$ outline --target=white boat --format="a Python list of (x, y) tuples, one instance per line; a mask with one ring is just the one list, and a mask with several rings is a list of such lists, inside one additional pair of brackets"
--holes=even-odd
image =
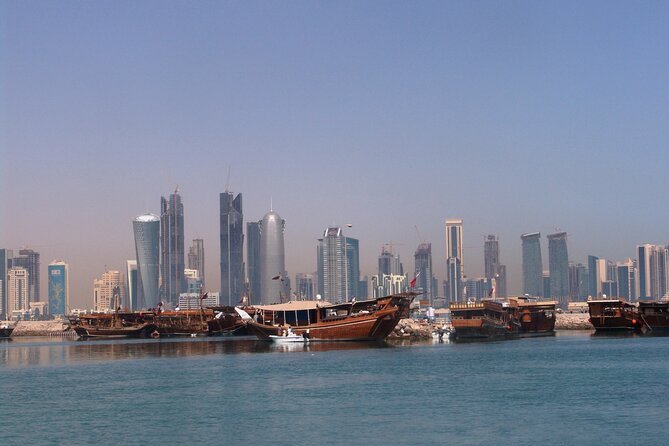
[(296, 335), (290, 327), (287, 329), (282, 329), (279, 335), (269, 335), (269, 341), (277, 343), (293, 343), (297, 342), (302, 343), (309, 341), (308, 336), (308, 331), (303, 335)]

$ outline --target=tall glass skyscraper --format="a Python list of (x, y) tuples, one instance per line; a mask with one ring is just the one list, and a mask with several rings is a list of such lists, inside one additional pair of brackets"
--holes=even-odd
[(341, 227), (328, 227), (319, 241), (317, 249), (318, 281), (319, 292), (324, 300), (333, 303), (338, 302), (349, 301), (356, 296), (356, 292), (359, 285), (359, 240), (344, 236)]
[(522, 260), (523, 282), (523, 293), (532, 296), (543, 296), (544, 292), (543, 279), (543, 269), (540, 244), (540, 233), (529, 233), (521, 235), (522, 247)]
[(132, 311), (133, 311), (137, 308), (139, 291), (139, 274), (136, 260), (126, 260), (126, 294), (125, 292), (126, 300), (123, 304), (124, 307)]
[(506, 267), (500, 263), (499, 238), (495, 235), (487, 235), (484, 239), (484, 269), (485, 277), (490, 285), (491, 287), (494, 282), (494, 292), (496, 297), (506, 297)]
[(567, 235), (566, 231), (547, 235), (548, 240), (549, 258), (550, 285), (551, 297), (558, 300), (564, 305), (569, 297), (569, 264), (567, 245)]
[(13, 256), (13, 251), (9, 249), (0, 249), (0, 320), (9, 319), (7, 316), (8, 314), (8, 272), (11, 267), (11, 264)]
[(249, 294), (250, 294), (248, 304), (258, 304), (262, 301), (260, 299), (261, 293), (260, 280), (260, 241), (261, 235), (260, 222), (249, 222), (247, 225), (247, 231), (246, 235), (247, 239), (247, 271)]
[(382, 251), (378, 259), (378, 274), (380, 278), (384, 275), (404, 275), (403, 266), (398, 255), (393, 254), (392, 250), (389, 246), (393, 245), (385, 245), (382, 247)]
[(205, 277), (205, 259), (204, 244), (203, 239), (193, 239), (192, 245), (189, 249), (188, 258), (188, 268), (190, 269), (197, 270), (199, 278), (203, 286), (206, 286)]
[(170, 195), (168, 200), (161, 196), (161, 276), (162, 280), (161, 287), (162, 299), (175, 307), (178, 303), (179, 294), (186, 291), (186, 280), (184, 274), (185, 265), (184, 246), (184, 213), (182, 201), (177, 189), (174, 194)]
[(133, 222), (137, 261), (137, 265), (139, 276), (140, 291), (138, 294), (137, 305), (135, 309), (144, 309), (156, 307), (160, 301), (159, 279), (160, 267), (159, 269), (160, 249), (160, 218), (151, 214), (146, 214), (137, 217)]
[(28, 296), (27, 301), (28, 303), (40, 301), (41, 297), (40, 290), (40, 254), (31, 249), (21, 249), (18, 256), (14, 257), (12, 261), (12, 266), (24, 268), (28, 271)]
[(240, 192), (235, 198), (232, 192), (227, 191), (220, 194), (220, 258), (221, 284), (220, 303), (228, 305), (236, 304), (244, 294), (244, 275), (243, 246), (244, 242), (243, 227), (242, 194)]
[(433, 286), (432, 257), (431, 248), (431, 243), (421, 243), (418, 246), (414, 254), (415, 266), (416, 287), (422, 289), (423, 295), (419, 298), (428, 300), (432, 306), (435, 296)]
[(288, 277), (285, 268), (284, 236), (285, 222), (276, 212), (270, 211), (262, 219), (260, 225), (260, 298), (263, 305), (270, 304), (290, 300), (290, 292), (287, 286), (289, 286), (287, 281)]
[(69, 308), (69, 282), (68, 265), (61, 261), (54, 261), (48, 265), (48, 307), (50, 315), (67, 315)]
[(449, 283), (449, 294), (451, 302), (461, 302), (464, 300), (463, 287), (464, 276), (463, 243), (463, 220), (445, 220), (446, 235), (447, 271), (447, 279)]
[(314, 300), (316, 287), (315, 286), (316, 278), (314, 274), (304, 273), (297, 273), (296, 276), (296, 287), (295, 287), (298, 300)]

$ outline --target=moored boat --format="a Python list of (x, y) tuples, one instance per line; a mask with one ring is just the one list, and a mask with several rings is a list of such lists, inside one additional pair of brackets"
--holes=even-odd
[(519, 324), (511, 312), (507, 310), (504, 303), (492, 300), (484, 300), (484, 301), (473, 303), (453, 303), (450, 305), (452, 330), (451, 335), (452, 339), (458, 341), (481, 340), (508, 339), (517, 337), (519, 332)]
[[(81, 315), (77, 318), (70, 321), (72, 329), (82, 338), (89, 338), (102, 337), (106, 338), (119, 337), (149, 337), (158, 334), (157, 327), (147, 315), (146, 319), (142, 313), (121, 313), (117, 312), (112, 314), (104, 313), (95, 313), (87, 315)], [(150, 317), (154, 314), (150, 312)]]
[(153, 337), (166, 336), (189, 336), (193, 337), (200, 336), (205, 336), (209, 334), (208, 320), (213, 319), (214, 315), (213, 310), (166, 310), (156, 314), (152, 319), (158, 333), (158, 336), (153, 335)]
[(641, 332), (645, 334), (669, 334), (669, 301), (658, 301), (656, 302), (638, 302), (638, 308), (639, 320), (641, 324)]
[(627, 332), (637, 330), (640, 326), (637, 307), (621, 299), (609, 299), (605, 300), (594, 300), (588, 301), (589, 313), (590, 316), (589, 321), (598, 332), (606, 331), (615, 332)]
[(556, 321), (556, 310), (557, 302), (553, 301), (540, 301), (524, 297), (514, 297), (508, 299), (508, 305), (507, 310), (519, 324), (519, 331), (518, 333), (520, 337), (551, 336), (555, 334), (554, 328)]
[(11, 335), (14, 329), (14, 327), (10, 327), (8, 324), (4, 324), (0, 326), (0, 338), (9, 338)]
[(393, 330), (401, 318), (408, 316), (410, 304), (419, 293), (406, 292), (375, 299), (362, 301), (354, 301), (338, 304), (331, 304), (319, 301), (292, 301), (287, 303), (259, 306), (254, 307), (255, 313), (254, 318), (240, 310), (249, 329), (260, 339), (269, 340), (270, 336), (279, 337), (286, 330), (291, 329), (295, 335), (307, 338), (311, 341), (355, 341), (384, 340)]

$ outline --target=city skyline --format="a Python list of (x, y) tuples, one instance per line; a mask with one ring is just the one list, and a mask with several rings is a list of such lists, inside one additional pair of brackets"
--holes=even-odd
[[(466, 222), (463, 240), (466, 277), (484, 276), (481, 236), (496, 233), (507, 274), (508, 295), (522, 292), (520, 233), (568, 231), (570, 260), (585, 263), (589, 253), (605, 259), (636, 258), (637, 245), (668, 243), (669, 212), (666, 203), (669, 128), (666, 101), (669, 64), (665, 54), (669, 5), (562, 2), (558, 4), (515, 3), (329, 4), (169, 4), (118, 4), (113, 8), (75, 3), (6, 2), (0, 5), (3, 28), (0, 133), (2, 204), (0, 208), (0, 247), (18, 252), (24, 246), (42, 254), (42, 264), (58, 258), (68, 263), (72, 306), (91, 302), (93, 280), (109, 269), (126, 270), (126, 260), (136, 258), (131, 220), (148, 211), (160, 216), (159, 197), (178, 184), (185, 203), (185, 239), (204, 239), (208, 290), (220, 290), (218, 194), (231, 189), (244, 194), (244, 215), (263, 216), (272, 199), (288, 224), (285, 234), (286, 268), (290, 274), (313, 272), (316, 241), (326, 225), (354, 225), (346, 233), (360, 241), (360, 273), (370, 275), (377, 270), (379, 248), (392, 241), (407, 270), (418, 242), (415, 227), (432, 247), (434, 275), (445, 278), (443, 220), (454, 216)], [(40, 299), (45, 300), (46, 268), (42, 267)], [(547, 245), (541, 257), (548, 263)]]

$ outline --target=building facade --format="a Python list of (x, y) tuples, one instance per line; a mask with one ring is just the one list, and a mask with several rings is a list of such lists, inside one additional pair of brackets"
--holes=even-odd
[(567, 232), (559, 232), (548, 235), (549, 263), (551, 298), (555, 299), (561, 302), (565, 307), (569, 296), (569, 264), (567, 244)]
[(315, 296), (317, 288), (316, 285), (316, 275), (308, 273), (296, 273), (295, 289), (295, 293), (298, 300), (315, 300), (316, 296)]
[(131, 311), (138, 309), (137, 305), (140, 288), (138, 265), (136, 260), (126, 260), (126, 286), (125, 299), (123, 303), (123, 307)]
[(205, 275), (205, 257), (204, 244), (203, 239), (193, 239), (191, 247), (189, 248), (188, 257), (188, 269), (193, 269), (198, 271), (198, 276), (204, 286), (206, 286)]
[(94, 311), (99, 312), (106, 312), (113, 311), (116, 306), (120, 306), (121, 273), (116, 270), (109, 270), (102, 274), (102, 278), (94, 280), (94, 291), (93, 295), (94, 303)]
[(344, 236), (341, 227), (328, 227), (324, 232), (323, 237), (318, 240), (317, 254), (318, 274), (318, 283), (319, 293), (324, 300), (332, 303), (349, 301), (355, 297), (360, 282), (359, 261), (359, 240)]
[(290, 300), (290, 292), (287, 272), (285, 269), (285, 259), (284, 238), (285, 222), (275, 211), (270, 211), (262, 219), (260, 225), (260, 250), (259, 254), (260, 294), (260, 300), (263, 305), (287, 301)]
[(184, 213), (182, 200), (177, 190), (167, 198), (161, 197), (161, 230), (160, 234), (161, 254), (161, 300), (172, 305), (176, 305), (179, 294), (186, 291), (186, 283), (184, 275), (185, 264), (184, 245)]
[(160, 239), (159, 235), (160, 229), (160, 220), (157, 216), (150, 214), (144, 214), (136, 218), (133, 222), (133, 227), (134, 233), (139, 281), (137, 304), (134, 309), (146, 309), (156, 307), (160, 301), (159, 277), (160, 275)]
[(40, 254), (31, 249), (21, 249), (18, 256), (15, 256), (12, 260), (12, 267), (18, 267), (25, 268), (28, 273), (28, 303), (40, 301), (41, 296), (40, 291)]
[(447, 279), (449, 283), (449, 294), (451, 302), (464, 302), (463, 283), (465, 275), (464, 269), (463, 228), (463, 220), (460, 219), (456, 220), (445, 220), (446, 236), (446, 243)]
[(414, 254), (415, 268), (414, 276), (416, 279), (416, 288), (422, 290), (423, 295), (419, 298), (429, 300), (431, 306), (432, 305), (436, 296), (434, 286), (432, 263), (431, 243), (421, 243), (418, 246)]
[(260, 281), (260, 252), (261, 222), (250, 222), (246, 224), (247, 230), (246, 236), (247, 244), (247, 274), (249, 301), (250, 304), (259, 304), (261, 292)]
[(521, 235), (522, 247), (522, 261), (523, 283), (523, 293), (532, 296), (540, 297), (544, 295), (543, 276), (543, 269), (540, 242), (540, 233), (528, 233)]
[(502, 265), (500, 259), (499, 240), (496, 235), (488, 235), (484, 237), (484, 275), (493, 290), (493, 295), (496, 297), (507, 297), (506, 282), (506, 267)]
[(9, 305), (8, 294), (8, 272), (12, 265), (13, 252), (11, 249), (0, 249), (0, 320), (3, 320), (8, 317), (8, 309)]
[(48, 310), (50, 315), (55, 316), (64, 316), (68, 314), (69, 310), (69, 265), (62, 261), (53, 261), (48, 266)]
[(29, 273), (27, 269), (22, 267), (11, 267), (8, 272), (8, 315), (12, 315), (13, 312), (26, 312), (29, 308)]
[(223, 305), (235, 305), (245, 293), (243, 250), (244, 241), (243, 228), (243, 217), (242, 196), (240, 192), (235, 198), (232, 192), (227, 191), (220, 194), (220, 259), (221, 285), (220, 300)]

